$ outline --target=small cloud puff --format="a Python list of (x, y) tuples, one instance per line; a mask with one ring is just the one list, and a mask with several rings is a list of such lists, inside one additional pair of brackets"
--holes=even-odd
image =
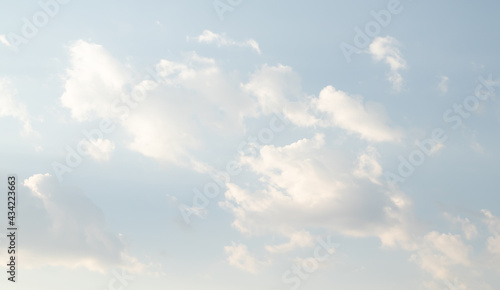
[(202, 34), (196, 37), (188, 38), (188, 39), (193, 39), (200, 43), (215, 43), (218, 47), (225, 46), (230, 46), (249, 47), (256, 51), (259, 54), (261, 54), (261, 49), (260, 51), (259, 45), (254, 39), (250, 39), (242, 42), (238, 42), (233, 40), (229, 38), (224, 34), (218, 34), (213, 32), (209, 30), (204, 30)]

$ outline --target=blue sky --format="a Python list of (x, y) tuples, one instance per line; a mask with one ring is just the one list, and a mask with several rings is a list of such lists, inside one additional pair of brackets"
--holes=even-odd
[[(9, 289), (166, 289), (350, 289), (449, 289), (499, 289), (500, 251), (499, 163), (500, 82), (497, 2), (416, 1), (258, 1), (236, 0), (173, 2), (46, 0), (2, 3), (0, 31), (0, 171), (3, 177), (14, 172), (19, 178), (18, 282), (7, 282), (5, 228), (0, 229), (2, 284)], [(6, 195), (0, 209), (0, 216), (7, 217)]]

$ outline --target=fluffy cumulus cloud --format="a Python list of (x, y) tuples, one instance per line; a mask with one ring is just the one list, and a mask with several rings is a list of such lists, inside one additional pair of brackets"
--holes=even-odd
[[(64, 93), (61, 97), (62, 105), (70, 109), (73, 119), (81, 122), (99, 118), (110, 119), (128, 133), (130, 137), (126, 142), (129, 148), (150, 157), (183, 165), (192, 165), (192, 157), (190, 151), (202, 148), (207, 140), (202, 138), (202, 132), (208, 131), (222, 136), (232, 133), (244, 132), (243, 117), (252, 114), (254, 105), (251, 98), (242, 93), (235, 75), (222, 71), (213, 59), (201, 57), (194, 53), (186, 53), (180, 61), (162, 59), (155, 65), (153, 71), (142, 78), (132, 78), (137, 72), (115, 59), (102, 46), (84, 41), (77, 41), (70, 48), (70, 60), (71, 66), (68, 70)], [(98, 159), (106, 159), (113, 146), (105, 142), (95, 151), (104, 152)]]
[(273, 66), (266, 65), (252, 74), (249, 82), (243, 85), (244, 89), (256, 97), (260, 110), (263, 114), (282, 113), (295, 125), (303, 127), (337, 127), (367, 140), (377, 142), (397, 142), (402, 136), (400, 131), (390, 126), (388, 118), (382, 105), (374, 102), (364, 102), (362, 97), (356, 96), (351, 96), (347, 93), (330, 86), (325, 87), (320, 93), (318, 97), (305, 95), (300, 85), (300, 77), (290, 67), (282, 65)]
[(240, 161), (241, 165), (257, 175), (250, 187), (232, 183), (227, 184), (226, 199), (221, 205), (232, 212), (235, 218), (233, 226), (244, 234), (259, 235), (269, 233), (276, 233), (288, 238), (290, 242), (280, 245), (270, 245), (266, 248), (271, 252), (280, 252), (289, 251), (295, 248), (311, 245), (311, 237), (305, 229), (320, 228), (354, 237), (378, 236), (384, 244), (388, 246), (407, 242), (409, 238), (404, 228), (411, 222), (412, 217), (407, 214), (411, 204), (406, 196), (400, 192), (390, 192), (380, 186), (370, 183), (356, 183), (356, 178), (343, 170), (351, 165), (349, 160), (343, 157), (341, 152), (333, 152), (325, 146), (325, 140), (322, 134), (309, 139), (303, 139), (288, 145), (280, 147), (270, 145), (262, 147), (257, 156), (242, 156)]
[[(104, 137), (87, 149), (95, 160), (107, 161), (118, 143), (151, 158), (188, 166), (197, 171), (206, 172), (210, 166), (194, 157), (196, 152), (215, 147), (220, 137), (242, 135), (247, 130), (245, 122), (248, 118), (258, 118), (279, 113), (295, 127), (309, 130), (307, 136), (279, 145), (258, 146), (258, 150), (242, 153), (236, 161), (246, 172), (244, 180), (225, 182), (225, 199), (218, 204), (233, 214), (233, 227), (247, 236), (277, 235), (282, 242), (265, 242), (262, 247), (272, 256), (313, 246), (318, 230), (353, 237), (378, 237), (383, 247), (395, 247), (407, 250), (412, 261), (441, 283), (449, 281), (458, 273), (476, 266), (471, 246), (466, 243), (480, 238), (480, 231), (470, 219), (458, 217), (449, 219), (461, 230), (461, 234), (424, 231), (414, 215), (411, 199), (399, 189), (388, 187), (381, 179), (383, 161), (376, 147), (388, 142), (397, 144), (404, 137), (400, 129), (393, 126), (382, 105), (329, 86), (325, 87), (315, 96), (302, 91), (300, 76), (290, 67), (279, 64), (274, 66), (265, 64), (248, 74), (248, 81), (243, 81), (238, 73), (224, 71), (214, 59), (203, 57), (194, 52), (186, 53), (179, 59), (161, 59), (154, 66), (154, 75), (137, 78), (137, 70), (117, 60), (101, 46), (77, 40), (70, 48), (70, 63), (61, 102), (70, 111), (74, 121), (83, 122), (99, 118), (109, 119), (124, 132), (125, 139), (116, 142)], [(51, 240), (63, 231), (72, 234), (54, 243), (71, 257), (54, 259), (52, 263), (75, 267), (79, 265), (98, 270), (107, 265), (133, 261), (125, 252), (118, 238), (107, 231), (99, 211), (90, 201), (77, 203), (89, 206), (84, 212), (72, 210), (73, 198), (86, 200), (80, 196), (58, 194), (59, 189), (50, 182), (51, 177), (36, 175), (25, 182), (33, 193), (32, 204), (38, 204), (41, 220), (54, 235), (45, 237), (38, 247), (46, 247), (51, 254)], [(375, 58), (387, 62), (391, 68), (391, 79), (396, 89), (401, 87), (399, 71), (406, 67), (393, 38), (375, 39), (370, 49)], [(242, 242), (224, 247), (228, 263), (245, 271), (254, 273), (271, 262), (258, 259)], [(495, 255), (500, 253), (500, 221), (487, 210), (482, 214), (491, 234), (483, 239), (486, 251)], [(336, 128), (352, 138), (370, 142), (351, 155), (345, 153), (345, 148), (331, 144), (330, 128)], [(233, 42), (221, 35), (205, 32), (196, 41), (229, 45)], [(32, 250), (32, 264), (41, 263), (46, 258), (37, 250)], [(197, 216), (205, 216), (207, 209), (193, 208)]]
[(213, 32), (209, 30), (204, 30), (202, 34), (196, 37), (189, 38), (187, 39), (192, 39), (200, 43), (216, 44), (219, 47), (225, 46), (229, 46), (248, 47), (254, 50), (260, 54), (261, 52), (259, 45), (254, 39), (250, 39), (241, 42), (235, 41), (229, 38), (224, 34), (218, 34)]
[[(218, 204), (234, 214), (233, 227), (247, 236), (281, 236), (289, 241), (276, 244), (268, 242), (263, 247), (271, 254), (290, 253), (301, 248), (314, 246), (314, 234), (321, 229), (325, 232), (354, 237), (377, 237), (384, 248), (390, 247), (407, 250), (409, 260), (417, 265), (434, 280), (426, 283), (429, 289), (448, 284), (463, 287), (487, 287), (483, 280), (488, 270), (494, 268), (500, 258), (500, 220), (489, 211), (483, 210), (483, 220), (489, 231), (489, 237), (482, 234), (475, 223), (468, 218), (459, 217), (447, 219), (458, 228), (458, 232), (452, 233), (425, 230), (426, 226), (415, 217), (411, 199), (397, 188), (391, 189), (378, 179), (383, 171), (377, 151), (373, 146), (369, 146), (353, 161), (329, 145), (321, 133), (311, 138), (302, 139), (284, 146), (265, 145), (257, 152), (240, 156), (239, 164), (255, 175), (251, 182), (246, 179), (244, 183), (232, 182), (227, 183), (226, 199)], [(480, 239), (484, 242), (485, 249), (476, 248), (470, 241)], [(483, 261), (484, 250), (495, 256)], [(235, 267), (242, 267), (242, 263), (235, 263)], [(476, 274), (469, 274), (473, 268)]]
[(402, 77), (400, 71), (407, 68), (407, 65), (399, 49), (400, 44), (395, 38), (388, 36), (384, 37), (376, 37), (370, 45), (368, 51), (376, 61), (383, 61), (390, 66), (390, 72), (388, 75), (388, 79), (392, 84), (394, 90), (398, 92), (402, 89), (404, 82)]
[(389, 141), (398, 141), (402, 135), (400, 131), (387, 125), (388, 119), (383, 108), (380, 104), (368, 102), (364, 103), (362, 97), (354, 97), (350, 96), (345, 92), (338, 90), (331, 86), (328, 86), (321, 91), (318, 99), (314, 100), (314, 105), (318, 111), (328, 114), (327, 121), (331, 126), (337, 126), (345, 130), (350, 133), (359, 135), (361, 138), (376, 142)]
[(23, 128), (21, 132), (24, 136), (34, 136), (38, 135), (33, 129), (31, 123), (31, 118), (24, 104), (16, 100), (15, 96), (17, 93), (13, 86), (12, 82), (8, 79), (2, 78), (4, 79), (0, 79), (0, 118), (5, 117), (10, 117), (14, 118), (18, 120), (23, 124)]
[(25, 267), (34, 268), (49, 266), (61, 266), (71, 268), (83, 267), (93, 271), (105, 272), (115, 267), (122, 267), (130, 272), (143, 272), (147, 267), (128, 254), (119, 234), (114, 233), (107, 227), (104, 215), (100, 209), (86, 196), (68, 188), (61, 188), (56, 179), (48, 174), (36, 174), (26, 179), (23, 184), (28, 190), (21, 205), (21, 209), (25, 214), (19, 217), (23, 228), (23, 263)]
[(454, 265), (461, 265), (468, 266), (471, 264), (470, 257), (471, 248), (464, 244), (464, 243), (460, 235), (442, 234), (434, 231), (427, 234), (424, 238), (424, 242), (417, 254), (412, 256), (412, 260), (417, 262), (425, 270), (433, 274), (436, 278), (443, 279), (451, 279), (449, 268)]
[(73, 118), (79, 121), (89, 120), (98, 117), (112, 117), (112, 106), (116, 100), (120, 100), (125, 91), (125, 85), (129, 82), (130, 78), (128, 70), (100, 45), (79, 40), (69, 47), (70, 57), (70, 67), (67, 71), (67, 76), (61, 101), (62, 105), (70, 109)]
[(454, 217), (446, 212), (446, 219), (459, 228), (457, 233), (440, 233), (436, 231), (432, 231), (422, 236), (417, 236), (415, 240), (416, 245), (410, 259), (417, 264), (436, 280), (424, 284), (429, 289), (442, 289), (444, 284), (451, 289), (491, 289), (492, 282), (490, 272), (497, 272), (500, 259), (500, 219), (487, 210), (481, 210), (482, 215), (474, 215), (480, 218), (475, 222), (471, 219), (458, 216)]
[(311, 98), (305, 97), (300, 84), (300, 77), (291, 67), (282, 65), (272, 66), (265, 64), (251, 75), (249, 82), (242, 86), (245, 91), (256, 97), (261, 114), (281, 113), (285, 115), (290, 121), (296, 125), (304, 127), (317, 125), (319, 121), (311, 111)]
[(123, 124), (134, 137), (130, 148), (151, 157), (164, 160), (178, 162), (180, 158), (189, 158), (189, 151), (201, 149), (211, 140), (201, 137), (203, 132), (209, 131), (215, 136), (223, 137), (228, 134), (241, 134), (244, 130), (243, 121), (245, 116), (253, 114), (254, 103), (251, 98), (242, 93), (233, 75), (223, 72), (212, 59), (201, 57), (194, 53), (186, 54), (184, 61), (174, 61), (162, 60), (155, 66), (159, 76), (158, 86), (148, 94), (147, 101), (140, 105)]
[[(128, 138), (120, 142), (132, 150), (149, 157), (202, 171), (210, 167), (194, 155), (206, 148), (217, 145), (215, 140), (232, 134), (241, 135), (246, 131), (244, 120), (270, 114), (282, 114), (296, 126), (313, 128), (322, 127), (337, 127), (358, 137), (375, 142), (398, 141), (401, 136), (398, 130), (391, 127), (382, 106), (376, 103), (364, 102), (361, 97), (355, 97), (329, 86), (322, 90), (318, 97), (306, 95), (302, 90), (299, 76), (290, 67), (282, 65), (270, 66), (266, 64), (251, 73), (248, 82), (242, 82), (238, 73), (223, 70), (214, 59), (203, 57), (194, 52), (186, 53), (178, 60), (161, 59), (153, 66), (152, 72), (140, 77), (136, 69), (116, 59), (100, 45), (79, 40), (70, 46), (70, 62), (61, 99), (62, 105), (70, 110), (72, 118), (80, 123), (97, 119), (109, 119), (127, 134)], [(114, 149), (114, 141), (104, 141), (92, 148), (92, 157), (98, 160), (107, 160)], [(204, 42), (218, 41), (222, 43), (232, 43), (225, 38), (206, 31), (198, 40)], [(207, 134), (218, 137), (207, 138)]]
[[(486, 237), (472, 220), (462, 217), (450, 218), (458, 232), (441, 232), (425, 228), (414, 215), (412, 201), (401, 189), (387, 186), (381, 179), (384, 162), (381, 147), (401, 145), (404, 134), (391, 121), (383, 105), (370, 101), (370, 96), (358, 96), (330, 85), (309, 94), (302, 89), (300, 76), (289, 66), (264, 64), (250, 72), (241, 73), (223, 69), (216, 60), (190, 51), (175, 59), (160, 59), (152, 67), (152, 72), (142, 76), (139, 69), (117, 59), (101, 45), (80, 40), (69, 47), (69, 62), (61, 102), (76, 122), (86, 122), (98, 119), (109, 119), (119, 128), (118, 141), (107, 135), (90, 144), (87, 151), (94, 160), (108, 161), (119, 144), (148, 157), (205, 172), (211, 168), (197, 154), (218, 147), (222, 138), (244, 138), (249, 119), (260, 121), (269, 115), (279, 114), (294, 127), (295, 135), (280, 139), (280, 144), (269, 144), (239, 155), (236, 162), (245, 170), (241, 179), (225, 180), (224, 199), (218, 204), (232, 214), (232, 226), (246, 237), (259, 236), (274, 236), (262, 243), (262, 247), (271, 258), (314, 246), (317, 233), (332, 233), (355, 238), (377, 237), (383, 248), (392, 247), (406, 250), (410, 259), (436, 281), (451, 281), (456, 276), (478, 266), (475, 251), (470, 244), (484, 242), (484, 252), (500, 258), (500, 220), (489, 211), (483, 210), (483, 221), (489, 232)], [(108, 229), (102, 213), (87, 197), (59, 187), (51, 175), (35, 175), (24, 181), (31, 194), (25, 204), (29, 209), (23, 220), (28, 234), (24, 248), (26, 265), (37, 267), (41, 265), (84, 267), (98, 272), (118, 264), (139, 271), (146, 267), (127, 254), (119, 236)], [(399, 49), (399, 42), (391, 37), (376, 37), (368, 50), (376, 61), (383, 61), (391, 68), (388, 77), (395, 91), (401, 91), (404, 82), (400, 72), (408, 67)], [(244, 243), (233, 243), (224, 247), (228, 264), (254, 274), (271, 262), (257, 258)], [(23, 105), (14, 101), (7, 81), (0, 81), (0, 116), (12, 116), (29, 126), (29, 117)], [(260, 53), (259, 46), (255, 40), (235, 41), (224, 35), (205, 30), (201, 35), (188, 39), (221, 47), (248, 47)], [(362, 143), (361, 147), (347, 149), (331, 140), (339, 132), (351, 138), (349, 145)], [(192, 214), (202, 217), (207, 215), (207, 208), (191, 207)], [(434, 154), (444, 146), (437, 143), (431, 150)], [(493, 257), (487, 262), (493, 265), (498, 261)], [(439, 89), (445, 94), (445, 83)]]

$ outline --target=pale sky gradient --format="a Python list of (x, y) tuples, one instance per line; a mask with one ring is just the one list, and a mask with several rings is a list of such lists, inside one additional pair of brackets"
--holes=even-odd
[[(355, 290), (423, 290), (494, 290), (500, 288), (500, 150), (500, 75), (498, 2), (384, 0), (380, 1), (250, 1), (246, 0), (186, 1), (3, 1), (0, 11), (0, 177), (14, 172), (19, 178), (19, 270), (16, 284), (7, 281), (5, 227), (0, 228), (0, 284), (2, 289), (43, 290), (165, 289), (318, 290), (336, 289)], [(1, 193), (0, 214), (6, 221), (6, 192)], [(116, 278), (124, 273), (134, 279)]]

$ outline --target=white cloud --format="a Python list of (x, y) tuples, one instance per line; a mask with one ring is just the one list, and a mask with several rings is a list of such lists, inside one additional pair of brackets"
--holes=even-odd
[(482, 212), (484, 216), (485, 217), (484, 222), (488, 227), (489, 232), (493, 235), (489, 237), (488, 238), (486, 244), (489, 252), (495, 254), (499, 254), (500, 256), (500, 218), (499, 218), (495, 216), (488, 210), (483, 209)]
[(24, 104), (15, 100), (14, 97), (18, 92), (14, 89), (10, 80), (4, 78), (0, 80), (0, 117), (11, 117), (16, 119), (23, 123), (23, 129), (21, 133), (26, 136), (38, 136), (38, 133), (34, 131), (31, 125), (31, 118)]
[(407, 68), (406, 62), (403, 58), (399, 49), (400, 44), (395, 38), (388, 36), (384, 37), (376, 37), (370, 45), (369, 48), (369, 52), (376, 61), (380, 61), (382, 60), (389, 65), (391, 71), (388, 76), (388, 80), (392, 83), (393, 89), (397, 92), (401, 91), (404, 82), (402, 77), (399, 71)]
[(483, 154), (484, 152), (484, 148), (481, 146), (482, 145), (475, 140), (473, 140), (470, 145), (470, 146), (474, 152), (478, 153), (479, 154)]
[(0, 35), (0, 42), (4, 44), (5, 46), (9, 47), (13, 46), (12, 45), (8, 40), (6, 36), (7, 35), (1, 34)]
[(433, 155), (437, 153), (442, 150), (446, 146), (442, 143), (436, 142), (435, 143), (430, 150), (430, 154)]
[(248, 250), (247, 246), (240, 243), (237, 244), (233, 242), (231, 246), (224, 247), (225, 252), (227, 256), (228, 262), (231, 265), (239, 268), (245, 271), (252, 273), (257, 273), (260, 267), (266, 263), (261, 261), (260, 261), (251, 254)]
[(79, 121), (91, 120), (97, 118), (111, 118), (116, 117), (117, 112), (112, 109), (116, 101), (121, 100), (125, 91), (125, 86), (130, 80), (129, 72), (126, 67), (121, 64), (109, 53), (100, 45), (79, 40), (69, 47), (71, 68), (67, 70), (67, 77), (64, 88), (65, 90), (61, 98), (62, 105), (70, 109), (73, 118)]
[(258, 70), (251, 75), (249, 82), (242, 86), (244, 90), (257, 97), (257, 101), (259, 105), (260, 109), (263, 114), (282, 113), (293, 123), (299, 126), (314, 126), (320, 121), (310, 112), (311, 100), (303, 96), (300, 83), (301, 81), (299, 75), (293, 71), (291, 67), (282, 65), (272, 66), (265, 64)]
[(470, 266), (471, 262), (469, 257), (471, 250), (470, 246), (465, 245), (459, 235), (443, 234), (434, 231), (427, 234), (424, 238), (423, 244), (417, 254), (412, 255), (411, 260), (419, 264), (421, 268), (429, 272), (436, 278), (444, 280), (453, 278), (451, 276), (450, 267), (457, 265)]
[(100, 209), (88, 198), (74, 189), (67, 189), (61, 188), (56, 179), (48, 174), (36, 174), (24, 180), (24, 186), (28, 188), (31, 194), (26, 195), (20, 208), (25, 214), (20, 216), (20, 223), (23, 227), (23, 263), (26, 268), (34, 268), (52, 266), (61, 266), (71, 268), (84, 267), (92, 271), (105, 272), (115, 267), (122, 267), (131, 272), (141, 272), (147, 268), (128, 254), (118, 234), (114, 234), (108, 230), (104, 215)]
[(438, 85), (438, 89), (442, 95), (446, 94), (448, 91), (449, 78), (446, 76), (441, 76)]
[(91, 145), (87, 148), (87, 152), (94, 160), (101, 161), (107, 161), (110, 159), (111, 155), (115, 148), (115, 143), (107, 139), (98, 139), (88, 143)]
[(254, 39), (250, 39), (242, 42), (238, 42), (228, 38), (225, 34), (218, 34), (213, 32), (209, 30), (204, 30), (202, 34), (196, 37), (190, 38), (195, 40), (200, 43), (211, 43), (215, 44), (220, 47), (223, 46), (230, 46), (249, 47), (256, 51), (259, 55), (261, 52), (259, 45)]
[(364, 104), (361, 97), (352, 97), (343, 91), (337, 90), (333, 86), (328, 86), (321, 91), (319, 98), (313, 101), (317, 110), (328, 114), (330, 124), (341, 128), (351, 133), (358, 134), (361, 138), (376, 142), (393, 141), (397, 141), (402, 137), (400, 131), (392, 128), (387, 125), (388, 119), (382, 106), (376, 103), (368, 103)]
[[(261, 114), (282, 113), (294, 124), (304, 127), (323, 126), (337, 126), (370, 141), (397, 141), (400, 137), (400, 132), (386, 125), (386, 119), (382, 105), (371, 103), (364, 104), (360, 98), (353, 98), (328, 86), (321, 92), (319, 98), (304, 96), (300, 86), (300, 77), (289, 67), (279, 65), (274, 67), (265, 65), (252, 74), (248, 83), (242, 85), (237, 75), (223, 71), (214, 60), (193, 53), (186, 53), (181, 61), (161, 60), (156, 65), (157, 76), (155, 80), (135, 80), (130, 76), (138, 74), (128, 65), (122, 64), (101, 46), (80, 40), (70, 47), (70, 64), (61, 103), (70, 110), (73, 118), (80, 122), (101, 118), (111, 119), (128, 134), (129, 138), (123, 142), (130, 149), (152, 158), (200, 170), (208, 166), (197, 166), (204, 163), (194, 157), (195, 153), (230, 134), (241, 134), (245, 131), (244, 118)], [(207, 32), (200, 40), (220, 39)], [(100, 156), (96, 152), (94, 158), (105, 160), (109, 157), (107, 153)], [(201, 137), (208, 131), (217, 138)], [(256, 96), (255, 101), (249, 94)], [(144, 101), (137, 101), (137, 96)], [(111, 146), (105, 150), (111, 151)]]
[(484, 209), (480, 211), (483, 213), (483, 214), (485, 218), (484, 221), (487, 225), (489, 230), (492, 234), (500, 234), (500, 218), (497, 217), (492, 214), (489, 210)]
[(445, 255), (453, 263), (465, 265), (470, 265), (469, 255), (470, 249), (463, 242), (461, 236), (457, 235), (447, 234), (440, 234), (437, 232), (431, 232), (424, 237), (425, 241), (431, 243), (432, 247)]
[(202, 132), (209, 131), (214, 135), (222, 136), (233, 133), (240, 133), (244, 131), (243, 120), (244, 116), (253, 114), (255, 107), (251, 98), (242, 93), (235, 75), (223, 72), (212, 59), (201, 57), (194, 53), (187, 53), (181, 61), (160, 60), (156, 66), (157, 75), (155, 80), (133, 80), (130, 76), (136, 74), (132, 68), (119, 62), (101, 46), (79, 40), (70, 47), (71, 54), (70, 67), (61, 101), (64, 106), (70, 109), (74, 119), (81, 122), (98, 118), (109, 118), (126, 131), (131, 138), (125, 142), (131, 150), (136, 151), (146, 156), (184, 166), (191, 166), (195, 161), (191, 152), (201, 149), (210, 140), (201, 138)]
[(470, 144), (471, 149), (475, 152), (479, 154), (483, 154), (484, 153), (484, 149), (481, 145), (477, 140), (477, 137), (475, 133), (473, 133), (471, 137)]
[(357, 164), (357, 168), (355, 168), (354, 175), (359, 178), (365, 178), (376, 184), (381, 184), (378, 179), (382, 174), (382, 168), (378, 162), (379, 154), (374, 147), (369, 146), (366, 150), (367, 151), (363, 153), (358, 157)]
[(294, 72), (291, 67), (282, 65), (272, 66), (265, 64), (261, 68), (251, 75), (249, 82), (243, 86), (244, 89), (250, 92), (257, 97), (260, 106), (264, 114), (268, 114), (280, 110), (287, 102), (289, 98), (298, 98), (301, 93), (300, 78), (298, 74)]
[(320, 228), (338, 232), (345, 235), (358, 237), (379, 236), (384, 245), (391, 246), (401, 242), (407, 242), (408, 238), (405, 227), (409, 221), (407, 215), (410, 202), (401, 192), (388, 192), (383, 188), (374, 184), (357, 185), (354, 177), (345, 171), (346, 166), (352, 166), (352, 161), (346, 160), (342, 153), (333, 151), (325, 143), (324, 137), (318, 134), (313, 139), (304, 139), (283, 147), (265, 146), (261, 148), (258, 156), (242, 156), (240, 160), (241, 165), (257, 175), (251, 186), (227, 183), (226, 200), (219, 205), (228, 209), (234, 214), (233, 226), (243, 233), (253, 235), (276, 233), (290, 239), (290, 243), (275, 247), (266, 247), (272, 251), (289, 250), (299, 245), (297, 234), (311, 228)]
[(461, 227), (467, 240), (471, 240), (476, 238), (478, 236), (478, 232), (477, 228), (468, 218), (464, 218), (456, 217), (454, 220), (454, 222), (459, 224)]
[(302, 91), (300, 84), (300, 77), (290, 67), (281, 65), (273, 66), (264, 65), (261, 69), (252, 74), (249, 82), (243, 85), (244, 90), (256, 96), (262, 114), (281, 113), (295, 125), (303, 127), (338, 127), (352, 134), (358, 134), (361, 138), (376, 142), (393, 141), (398, 141), (402, 135), (399, 130), (391, 128), (387, 125), (388, 119), (381, 104), (371, 102), (363, 103), (362, 97), (351, 97), (346, 93), (328, 85), (320, 92), (319, 97), (306, 96)]
[(273, 253), (277, 253), (288, 252), (298, 247), (309, 247), (313, 245), (314, 243), (314, 238), (309, 232), (305, 231), (299, 231), (301, 232), (296, 232), (289, 235), (290, 239), (288, 243), (286, 243), (278, 245), (270, 246), (266, 246), (266, 248), (269, 252)]
[(487, 239), (487, 248), (489, 252), (495, 254), (499, 254), (500, 256), (500, 235), (494, 235), (496, 236), (492, 236)]
[(162, 60), (156, 66), (161, 78), (157, 87), (148, 94), (147, 102), (142, 103), (140, 107), (133, 110), (128, 119), (124, 121), (124, 125), (134, 138), (128, 147), (147, 156), (180, 164), (192, 164), (190, 152), (201, 149), (210, 140), (201, 138), (203, 131), (210, 131), (215, 136), (223, 136), (231, 133), (241, 134), (244, 130), (243, 120), (244, 116), (253, 114), (255, 107), (251, 98), (243, 94), (233, 76), (223, 73), (213, 59), (204, 58), (193, 53), (186, 56), (185, 60), (181, 62)]
[[(434, 231), (428, 233), (421, 238), (417, 238), (417, 247), (413, 249), (414, 253), (410, 260), (416, 263), (424, 270), (431, 274), (435, 280), (426, 284), (433, 286), (429, 289), (435, 289), (435, 285), (446, 285), (449, 287), (455, 285), (456, 289), (492, 289), (485, 280), (486, 273), (498, 270), (498, 264), (500, 256), (500, 220), (487, 210), (482, 210), (484, 217), (484, 221), (488, 226), (489, 231), (494, 235), (487, 237), (480, 235), (476, 226), (468, 218), (454, 217), (447, 213), (444, 214), (448, 220), (461, 227), (463, 234), (441, 233)], [(479, 241), (470, 244), (466, 244), (464, 239), (469, 240), (485, 238)], [(473, 245), (479, 245), (479, 248), (473, 248)], [(484, 251), (483, 245), (486, 245), (486, 251)], [(459, 276), (460, 281), (456, 280)]]

